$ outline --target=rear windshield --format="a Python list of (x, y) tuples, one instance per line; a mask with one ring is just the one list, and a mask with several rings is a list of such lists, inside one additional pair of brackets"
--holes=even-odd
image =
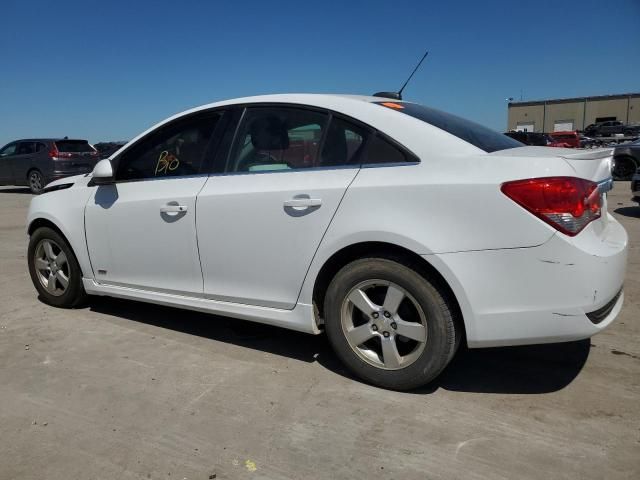
[(75, 153), (86, 152), (95, 152), (95, 149), (85, 140), (65, 140), (61, 141), (56, 141), (55, 143), (58, 151), (63, 152)]
[(487, 152), (491, 152), (524, 146), (524, 144), (512, 138), (476, 123), (451, 114), (417, 104), (401, 102), (376, 102), (379, 104), (406, 114), (430, 124), (447, 132)]

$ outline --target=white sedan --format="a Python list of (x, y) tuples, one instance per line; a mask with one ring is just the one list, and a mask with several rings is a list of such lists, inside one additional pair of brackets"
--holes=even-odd
[(33, 283), (44, 301), (57, 307), (76, 307), (90, 295), (121, 297), (251, 320), (315, 334), (325, 332), (337, 355), (354, 374), (375, 385), (395, 389), (411, 389), (431, 381), (444, 369), (463, 340), (469, 348), (569, 341), (590, 337), (610, 325), (621, 309), (628, 240), (624, 228), (607, 212), (606, 193), (611, 187), (611, 150), (588, 151), (526, 146), (482, 126), (418, 104), (376, 97), (293, 94), (253, 97), (215, 103), (181, 113), (149, 129), (96, 166), (92, 174), (59, 180), (47, 186), (43, 195), (33, 198), (28, 215), (28, 264)]

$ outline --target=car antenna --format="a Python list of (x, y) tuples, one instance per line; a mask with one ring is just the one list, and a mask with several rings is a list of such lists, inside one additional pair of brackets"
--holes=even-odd
[(377, 97), (390, 98), (398, 100), (402, 100), (402, 93), (405, 88), (418, 69), (429, 54), (428, 49), (423, 56), (409, 76), (402, 86), (398, 92), (376, 92), (373, 96)]

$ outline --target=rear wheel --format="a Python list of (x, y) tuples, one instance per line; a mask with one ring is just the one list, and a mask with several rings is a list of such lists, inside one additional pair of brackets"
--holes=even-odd
[(336, 275), (329, 286), (325, 299), (325, 325), (329, 340), (340, 359), (357, 376), (374, 385), (397, 390), (408, 390), (424, 385), (432, 380), (444, 369), (455, 353), (460, 334), (455, 325), (451, 306), (446, 294), (435, 282), (431, 282), (415, 271), (398, 262), (383, 258), (359, 259), (343, 267)]
[(634, 158), (630, 156), (623, 155), (614, 158), (614, 164), (612, 172), (612, 175), (615, 180), (630, 180), (635, 172), (638, 166)]
[(28, 249), (28, 263), (30, 275), (33, 283), (44, 302), (52, 306), (70, 308), (78, 306), (84, 303), (87, 297), (83, 287), (81, 270), (74, 254), (66, 240), (56, 231), (47, 227), (43, 227), (36, 230), (31, 236)]
[(40, 194), (44, 187), (44, 179), (41, 172), (36, 169), (29, 171), (27, 178), (28, 180), (29, 187), (32, 193), (36, 194)]

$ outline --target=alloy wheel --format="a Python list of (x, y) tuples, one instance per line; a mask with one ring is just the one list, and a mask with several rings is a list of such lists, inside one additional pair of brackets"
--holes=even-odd
[(41, 174), (37, 171), (33, 171), (29, 176), (29, 184), (31, 188), (31, 190), (35, 192), (39, 192), (42, 189), (43, 185), (43, 180)]
[(426, 316), (421, 306), (407, 290), (392, 282), (376, 279), (362, 282), (354, 287), (344, 299), (341, 310), (341, 322), (344, 335), (350, 347), (362, 360), (375, 367), (387, 370), (396, 370), (407, 367), (416, 361), (425, 349), (427, 340), (427, 329)]
[(68, 287), (71, 273), (67, 256), (58, 244), (50, 239), (43, 239), (37, 244), (33, 260), (36, 273), (39, 281), (48, 293), (54, 296), (60, 296), (64, 294)]

